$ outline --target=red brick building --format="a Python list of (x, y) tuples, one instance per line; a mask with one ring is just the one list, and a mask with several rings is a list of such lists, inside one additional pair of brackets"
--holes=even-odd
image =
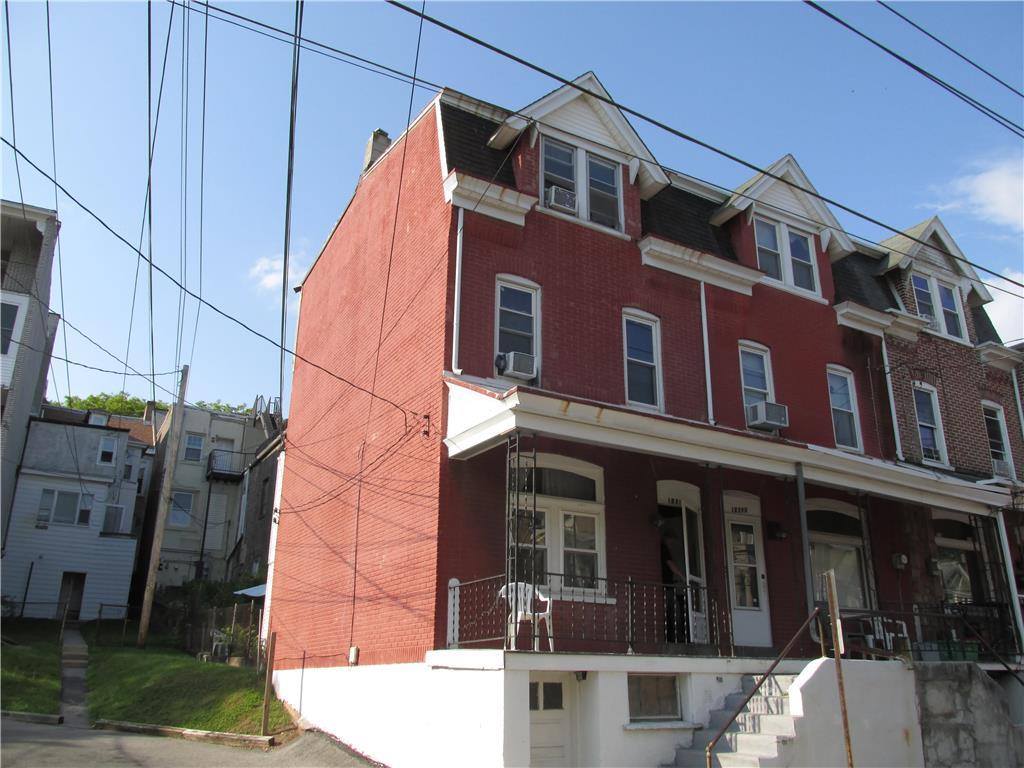
[[(991, 297), (937, 217), (875, 247), (846, 234), (791, 155), (731, 193), (661, 167), (619, 110), (568, 85), (515, 113), (445, 90), (392, 145), (375, 133), (358, 187), (301, 288), (298, 353), (319, 365), (296, 362), (268, 600), (270, 629), (277, 632), (278, 691), (322, 726), (386, 762), (411, 763), (418, 748), (372, 728), (373, 718), (418, 723), (440, 735), (455, 717), (471, 734), (437, 752), (451, 764), (651, 764), (713, 717), (741, 674), (760, 672), (823, 599), (821, 574), (834, 569), (848, 642), (921, 659), (1015, 657), (1020, 647), (1021, 514), (1012, 510), (1011, 492), (1024, 472), (1021, 390), (1013, 372), (1023, 355), (1002, 345), (984, 310)], [(804, 634), (790, 668), (798, 672), (817, 653), (818, 643)], [(597, 725), (617, 713), (634, 725), (612, 738)], [(578, 87), (606, 96), (596, 76), (579, 78)]]

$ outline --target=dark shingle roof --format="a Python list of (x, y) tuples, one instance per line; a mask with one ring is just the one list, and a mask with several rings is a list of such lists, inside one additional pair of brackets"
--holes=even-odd
[(852, 301), (872, 309), (883, 312), (889, 309), (898, 309), (899, 305), (885, 278), (877, 275), (879, 261), (875, 258), (855, 251), (831, 265), (835, 290), (835, 304)]
[(512, 164), (508, 158), (509, 151), (490, 149), (486, 143), (499, 127), (498, 123), (465, 111), (443, 102), (440, 107), (448, 172), (455, 169), (486, 180), (492, 180), (498, 184), (512, 188), (516, 187)]
[(970, 308), (975, 326), (975, 331), (978, 343), (993, 342), (1001, 344), (1002, 340), (983, 306), (979, 306)]
[(646, 201), (642, 201), (642, 226), (644, 234), (659, 236), (699, 251), (735, 260), (735, 256), (724, 232), (708, 223), (711, 216), (720, 204), (669, 185)]

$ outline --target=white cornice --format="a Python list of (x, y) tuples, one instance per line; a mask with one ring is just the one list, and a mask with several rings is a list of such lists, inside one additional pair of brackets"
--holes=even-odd
[(538, 198), (518, 192), (496, 183), (487, 181), (453, 170), (444, 180), (443, 185), (445, 200), (456, 206), (524, 227), (526, 214), (538, 202)]
[(642, 264), (665, 270), (676, 274), (746, 295), (752, 295), (752, 286), (760, 282), (763, 277), (762, 273), (728, 260), (649, 235), (639, 242)]
[(882, 336), (895, 320), (891, 315), (848, 301), (834, 306), (838, 324), (877, 336)]
[(885, 332), (889, 335), (904, 340), (915, 341), (921, 331), (926, 329), (929, 323), (928, 319), (900, 310), (890, 309), (885, 312), (892, 317), (892, 322)]
[(1024, 361), (1024, 354), (994, 342), (985, 342), (978, 345), (977, 348), (981, 362), (992, 367), (1009, 372)]
[(1009, 502), (1007, 491), (961, 480), (931, 470), (907, 467), (838, 450), (752, 436), (737, 430), (724, 429), (685, 420), (640, 413), (626, 408), (602, 403), (566, 399), (557, 395), (517, 387), (498, 397), (469, 389), (455, 377), (445, 376), (450, 398), (449, 419), (456, 408), (467, 414), (475, 410), (472, 399), (487, 400), (479, 412), (479, 420), (458, 418), (460, 432), (447, 434), (444, 440), (451, 458), (466, 459), (497, 446), (513, 428), (565, 440), (784, 477), (795, 476), (798, 463), (809, 481), (834, 487), (849, 488), (917, 504), (985, 515)]

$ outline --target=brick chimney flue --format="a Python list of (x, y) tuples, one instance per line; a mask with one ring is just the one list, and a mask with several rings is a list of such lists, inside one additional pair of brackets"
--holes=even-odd
[(386, 131), (378, 128), (372, 133), (367, 142), (364, 155), (364, 159), (362, 171), (364, 172), (372, 166), (387, 149), (390, 145), (391, 141)]

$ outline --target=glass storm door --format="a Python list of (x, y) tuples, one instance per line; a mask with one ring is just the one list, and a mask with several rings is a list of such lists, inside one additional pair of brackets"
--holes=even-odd
[(725, 518), (730, 595), (734, 644), (744, 646), (770, 646), (772, 642), (760, 516), (728, 514)]

